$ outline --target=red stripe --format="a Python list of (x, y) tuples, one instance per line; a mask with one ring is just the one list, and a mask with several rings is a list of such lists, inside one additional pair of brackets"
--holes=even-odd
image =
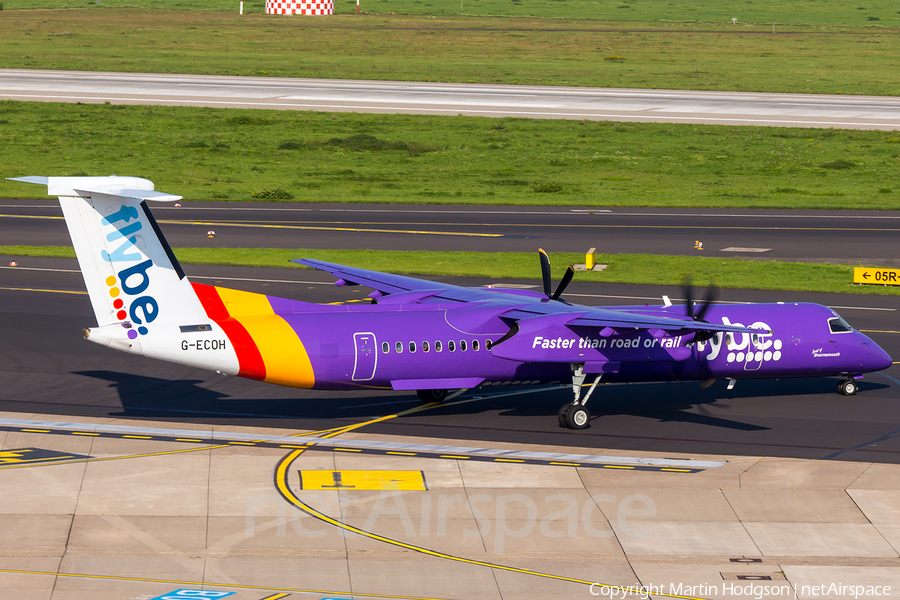
[(266, 376), (266, 368), (262, 357), (253, 339), (241, 323), (230, 316), (215, 287), (192, 282), (192, 286), (209, 318), (216, 322), (223, 330), (231, 341), (235, 349), (239, 363), (239, 375), (243, 377), (263, 381)]

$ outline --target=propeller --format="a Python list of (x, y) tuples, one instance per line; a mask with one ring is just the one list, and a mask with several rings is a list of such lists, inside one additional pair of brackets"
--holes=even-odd
[(715, 300), (720, 290), (719, 286), (713, 285), (707, 288), (706, 296), (699, 310), (695, 312), (695, 308), (693, 298), (693, 288), (692, 281), (690, 276), (686, 276), (682, 283), (686, 300), (686, 311), (688, 316), (694, 321), (703, 322), (706, 313), (711, 305)]
[(555, 291), (551, 295), (551, 272), (549, 256), (543, 249), (539, 249), (539, 254), (541, 269), (543, 287), (543, 291), (549, 300), (560, 300), (561, 295), (572, 280), (575, 272), (574, 267), (569, 265), (563, 277), (559, 283)]
[[(706, 313), (717, 297), (720, 290), (719, 286), (712, 284), (707, 288), (706, 294), (702, 304), (699, 309), (695, 312), (693, 296), (693, 286), (690, 274), (683, 279), (682, 283), (686, 300), (686, 308), (687, 316), (696, 322), (705, 322), (704, 317)], [(698, 331), (693, 341), (700, 342), (704, 342), (712, 338), (715, 334), (711, 332), (702, 333)]]

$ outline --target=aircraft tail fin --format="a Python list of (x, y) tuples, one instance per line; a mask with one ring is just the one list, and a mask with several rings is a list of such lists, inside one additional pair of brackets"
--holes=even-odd
[(127, 336), (133, 340), (147, 334), (156, 324), (196, 320), (206, 321), (206, 314), (196, 294), (147, 206), (147, 201), (176, 201), (182, 197), (155, 191), (152, 181), (133, 177), (33, 177), (14, 178), (22, 182), (47, 185), (48, 194), (58, 196), (99, 327), (122, 323), (131, 325)]

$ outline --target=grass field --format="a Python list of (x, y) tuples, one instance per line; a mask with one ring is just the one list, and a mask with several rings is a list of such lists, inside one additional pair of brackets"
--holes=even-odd
[[(194, 200), (290, 200), (302, 202), (373, 202), (611, 206), (752, 207), (891, 209), (900, 208), (900, 134), (893, 132), (664, 124), (623, 124), (608, 122), (312, 113), (226, 109), (30, 103), (0, 101), (0, 172), (3, 176), (103, 174), (136, 175), (152, 179), (158, 188)], [(37, 189), (2, 179), (0, 197), (35, 196)]]
[[(576, 280), (589, 281), (667, 285), (679, 289), (685, 276), (690, 274), (697, 286), (712, 282), (730, 289), (758, 289), (890, 295), (900, 295), (900, 288), (889, 286), (864, 286), (852, 284), (852, 268), (845, 265), (798, 263), (711, 258), (631, 254), (597, 254), (597, 263), (609, 265), (605, 271), (576, 273)], [(467, 276), (503, 279), (540, 279), (540, 271), (536, 253), (423, 252), (401, 251), (290, 249), (233, 249), (179, 248), (174, 251), (182, 263), (189, 264), (215, 264), (262, 267), (307, 268), (288, 261), (298, 258), (311, 258), (385, 272), (414, 275)], [(35, 256), (74, 257), (74, 250), (70, 247), (0, 246), (0, 255), (19, 257)], [(584, 262), (584, 254), (559, 254), (552, 255), (556, 278), (562, 276), (564, 265)], [(17, 259), (21, 265), (27, 264), (27, 259)]]
[[(713, 0), (695, 0), (688, 2), (677, 2), (666, 0), (618, 0), (614, 3), (589, 0), (360, 0), (361, 11), (366, 14), (449, 16), (465, 15), (479, 16), (534, 17), (550, 19), (598, 20), (637, 23), (675, 22), (726, 23), (731, 25), (734, 17), (741, 24), (765, 23), (860, 26), (900, 26), (900, 12), (896, 3), (889, 0), (872, 0), (856, 4), (838, 0), (769, 0), (762, 2), (725, 3)], [(41, 8), (89, 8), (94, 9), (134, 7), (157, 9), (199, 10), (238, 10), (238, 0), (3, 0), (6, 10)], [(335, 0), (335, 14), (355, 14), (356, 0)], [(245, 0), (244, 13), (264, 12), (264, 0)]]
[[(900, 19), (896, 5), (889, 14), (884, 1), (864, 10), (817, 0), (793, 4), (809, 9), (803, 16), (856, 24), (852, 27), (826, 25), (781, 27), (773, 36), (770, 18), (760, 25), (730, 25), (717, 17), (710, 23), (660, 21), (644, 14), (645, 21), (612, 21), (546, 18), (355, 15), (316, 17), (264, 15), (257, 3), (255, 13), (241, 17), (234, 12), (143, 9), (82, 8), (63, 10), (3, 10), (0, 22), (0, 50), (5, 68), (23, 68), (402, 80), (746, 91), (899, 95)], [(551, 1), (529, 5), (557, 8), (564, 14), (580, 14), (563, 2)], [(864, 25), (871, 10), (892, 27)], [(516, 7), (516, 2), (503, 2), (503, 7)], [(655, 1), (648, 6), (669, 6)]]

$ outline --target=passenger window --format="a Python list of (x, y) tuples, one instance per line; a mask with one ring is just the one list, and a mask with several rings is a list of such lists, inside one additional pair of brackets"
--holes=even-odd
[(441, 341), (435, 341), (434, 346), (435, 351), (437, 352), (441, 352), (442, 350), (442, 345)]
[(426, 341), (425, 340), (422, 344), (422, 348), (423, 352), (429, 352), (429, 343)]
[(403, 349), (403, 343), (399, 341), (395, 344), (396, 351), (398, 354), (402, 353)]
[(463, 352), (467, 350), (467, 344), (465, 340), (461, 340), (460, 343), (460, 351), (464, 351)]
[(409, 342), (409, 349), (410, 353), (415, 353), (416, 351), (416, 346), (415, 342), (411, 342), (413, 341)]
[(479, 342), (477, 339), (472, 341), (472, 347), (473, 351), (478, 351), (479, 349)]
[(836, 317), (828, 320), (831, 333), (843, 333), (852, 331), (852, 327), (841, 317)]
[(453, 352), (455, 351), (456, 347), (455, 342), (452, 340), (451, 339), (448, 343), (448, 351)]
[(383, 342), (382, 346), (382, 350), (384, 354), (390, 353), (389, 352), (390, 350), (390, 346), (388, 342)]
[(492, 341), (489, 339), (485, 341), (485, 349), (489, 351), (490, 351), (492, 347)]

